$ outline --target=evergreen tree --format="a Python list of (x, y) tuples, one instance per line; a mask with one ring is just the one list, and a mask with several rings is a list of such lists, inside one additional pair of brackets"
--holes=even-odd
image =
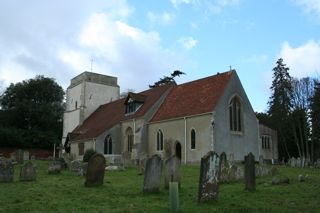
[(320, 158), (320, 82), (318, 81), (315, 82), (314, 90), (314, 94), (312, 98), (311, 99), (311, 113), (310, 111), (311, 116), (312, 130), (311, 151), (311, 158), (313, 161), (318, 158)]
[(165, 85), (176, 84), (175, 80), (173, 79), (176, 77), (180, 77), (180, 75), (184, 75), (185, 73), (181, 71), (177, 70), (176, 70), (169, 76), (165, 76), (158, 81), (153, 84), (154, 85), (149, 85), (149, 88), (153, 88)]
[[(15, 84), (11, 84), (0, 97), (0, 104), (1, 108), (0, 113), (0, 139), (0, 146), (14, 146), (23, 148), (27, 147), (34, 148), (51, 148), (53, 143), (59, 143), (61, 139), (63, 113), (64, 109), (63, 101), (64, 95), (63, 89), (53, 79), (40, 76), (36, 76), (35, 78), (23, 81)], [(14, 144), (11, 138), (16, 138)]]
[(272, 94), (268, 103), (269, 107), (268, 113), (273, 124), (273, 125), (278, 132), (278, 142), (279, 158), (289, 158), (292, 147), (291, 140), (292, 142), (292, 137), (290, 123), (290, 114), (292, 107), (292, 94), (293, 90), (292, 85), (292, 78), (289, 73), (289, 68), (283, 63), (283, 59), (281, 58), (277, 60), (276, 65), (273, 69), (273, 79), (271, 88)]

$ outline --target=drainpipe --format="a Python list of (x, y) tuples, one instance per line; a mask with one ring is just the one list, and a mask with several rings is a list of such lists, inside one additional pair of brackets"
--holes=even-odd
[(184, 117), (184, 123), (185, 137), (185, 145), (184, 143), (185, 151), (185, 165), (187, 162), (187, 128), (186, 123), (187, 125), (186, 121), (186, 117)]

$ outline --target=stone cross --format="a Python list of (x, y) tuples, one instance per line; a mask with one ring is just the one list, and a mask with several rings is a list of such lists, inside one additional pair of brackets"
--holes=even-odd
[(220, 167), (221, 167), (220, 163), (220, 159), (217, 153), (210, 151), (203, 157), (201, 159), (200, 176), (199, 181), (198, 202), (215, 201), (217, 201), (219, 193), (219, 185)]
[(255, 189), (256, 182), (255, 179), (255, 159), (254, 155), (250, 152), (246, 157), (245, 155), (245, 189), (249, 191), (254, 191)]
[(37, 170), (35, 165), (30, 161), (28, 161), (28, 162), (24, 164), (21, 168), (20, 173), (20, 181), (35, 181), (37, 176)]
[(98, 153), (96, 154), (95, 154), (89, 159), (86, 176), (85, 186), (88, 187), (99, 186), (103, 185), (105, 171), (106, 161), (103, 155)]
[(144, 178), (143, 192), (146, 193), (152, 193), (159, 192), (160, 182), (162, 166), (162, 161), (160, 156), (158, 155), (154, 155), (148, 159), (146, 163)]
[(175, 156), (171, 156), (170, 158), (165, 161), (165, 187), (166, 189), (169, 188), (169, 182), (178, 182), (178, 186), (181, 187), (181, 179), (180, 168), (181, 162), (179, 158)]

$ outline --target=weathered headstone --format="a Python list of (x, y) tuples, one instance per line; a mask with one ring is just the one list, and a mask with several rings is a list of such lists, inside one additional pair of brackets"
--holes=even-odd
[(78, 167), (77, 174), (80, 176), (86, 176), (88, 166), (88, 162), (83, 162), (79, 168)]
[(277, 175), (278, 171), (277, 167), (276, 166), (272, 166), (271, 171), (272, 178), (273, 177), (275, 177)]
[(233, 163), (234, 159), (234, 153), (232, 151), (229, 155), (229, 162), (232, 163)]
[(166, 189), (169, 188), (169, 182), (178, 182), (178, 186), (181, 187), (181, 181), (180, 168), (181, 162), (179, 158), (175, 156), (171, 156), (170, 158), (165, 161), (165, 187)]
[(293, 156), (290, 161), (290, 166), (292, 167), (296, 167), (296, 160)]
[(210, 151), (203, 157), (201, 159), (200, 176), (199, 181), (198, 202), (215, 201), (217, 201), (219, 193), (219, 187), (220, 165), (220, 159), (217, 153)]
[(7, 160), (4, 158), (3, 157), (0, 161), (0, 182), (12, 182), (13, 180), (14, 171), (14, 167), (11, 160)]
[(317, 159), (316, 164), (316, 168), (320, 168), (320, 159)]
[(229, 164), (227, 160), (227, 156), (226, 156), (225, 152), (222, 152), (220, 155), (221, 168), (220, 171), (220, 177), (219, 181), (222, 182), (228, 182), (229, 180), (229, 172), (230, 174)]
[(90, 159), (88, 163), (88, 166), (86, 176), (85, 186), (87, 187), (98, 186), (103, 185), (105, 171), (106, 161), (103, 155), (101, 154), (94, 154)]
[(48, 174), (59, 174), (61, 172), (62, 166), (61, 168), (61, 163), (57, 161), (52, 162), (50, 165), (49, 163), (48, 170)]
[(301, 160), (299, 156), (296, 161), (296, 167), (301, 168)]
[(260, 155), (259, 158), (259, 164), (262, 165), (264, 164), (264, 159), (262, 155)]
[(256, 182), (255, 179), (255, 159), (254, 155), (250, 152), (246, 157), (245, 155), (245, 189), (249, 191), (254, 191), (255, 189)]
[(74, 172), (77, 172), (82, 165), (82, 161), (80, 160), (75, 160), (71, 161), (69, 169)]
[(37, 170), (35, 165), (30, 161), (28, 161), (28, 162), (24, 164), (21, 168), (20, 173), (20, 181), (35, 181), (37, 176)]
[(14, 152), (15, 157), (15, 161), (16, 160), (18, 164), (23, 164), (24, 160), (24, 154), (23, 150), (19, 149)]
[(23, 160), (25, 161), (29, 160), (29, 150), (28, 152), (27, 150), (23, 152)]
[(154, 155), (148, 159), (146, 163), (144, 178), (143, 192), (146, 193), (150, 193), (159, 192), (160, 182), (162, 166), (162, 161), (160, 156), (158, 155)]

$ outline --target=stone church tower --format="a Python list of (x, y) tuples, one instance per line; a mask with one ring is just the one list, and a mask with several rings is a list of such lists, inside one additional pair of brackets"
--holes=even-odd
[(115, 100), (119, 99), (120, 93), (120, 89), (117, 83), (117, 78), (100, 74), (99, 74), (86, 71), (71, 79), (71, 83), (66, 92), (66, 111), (64, 112), (63, 127), (63, 132), (62, 143), (64, 144), (68, 133), (73, 131), (77, 126), (82, 124), (85, 119), (97, 109), (100, 105), (108, 103)]

